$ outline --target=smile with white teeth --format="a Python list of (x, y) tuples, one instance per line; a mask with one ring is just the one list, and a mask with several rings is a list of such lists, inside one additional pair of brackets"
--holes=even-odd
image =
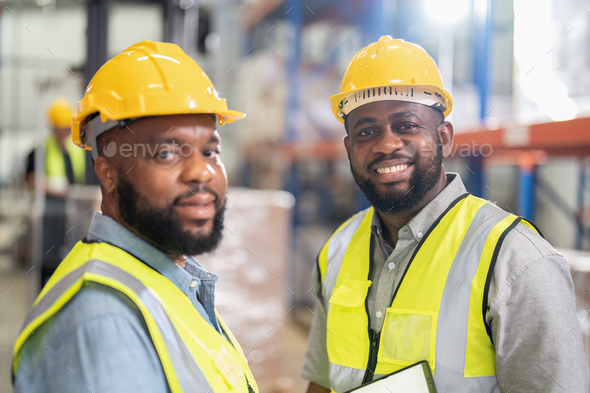
[(376, 169), (376, 172), (380, 174), (396, 173), (406, 169), (410, 165), (406, 164), (400, 164), (402, 165), (398, 165), (389, 167), (380, 168)]

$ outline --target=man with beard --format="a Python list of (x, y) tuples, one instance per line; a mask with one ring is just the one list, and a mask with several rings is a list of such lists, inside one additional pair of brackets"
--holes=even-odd
[(257, 388), (241, 348), (214, 309), (214, 290), (218, 276), (205, 270), (192, 256), (211, 251), (220, 243), (228, 180), (220, 156), (220, 137), (215, 127), (216, 119), (222, 125), (244, 117), (242, 113), (230, 110), (201, 68), (176, 45), (145, 41), (132, 46), (106, 63), (91, 80), (72, 123), (73, 142), (77, 145), (92, 151), (96, 173), (100, 181), (103, 198), (100, 212), (95, 214), (87, 237), (76, 245), (60, 265), (39, 296), (16, 342), (13, 366), (15, 392), (212, 392), (256, 392)]
[(452, 110), (452, 98), (443, 86), (439, 71), (429, 55), (416, 45), (384, 36), (357, 53), (346, 68), (339, 94), (331, 97), (333, 112), (346, 127), (344, 142), (354, 179), (373, 207), (354, 215), (332, 235), (319, 254), (315, 285), (318, 301), (302, 376), (310, 381), (308, 392), (343, 392), (420, 361), (427, 360), (439, 392), (588, 392), (588, 377), (579, 322), (576, 315), (573, 286), (566, 261), (540, 234), (530, 222), (505, 212), (492, 204), (468, 194), (458, 174), (445, 173), (442, 159), (450, 154), (453, 144), (453, 126), (444, 119)]

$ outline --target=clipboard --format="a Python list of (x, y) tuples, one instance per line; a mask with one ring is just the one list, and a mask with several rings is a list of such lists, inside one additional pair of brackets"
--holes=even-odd
[(344, 393), (349, 393), (353, 392), (358, 393), (437, 393), (437, 392), (431, 369), (427, 361), (425, 360), (411, 365), (380, 378), (350, 390)]

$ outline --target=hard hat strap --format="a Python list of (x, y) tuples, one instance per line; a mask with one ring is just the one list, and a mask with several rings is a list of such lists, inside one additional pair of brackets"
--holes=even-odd
[(431, 89), (414, 86), (385, 86), (366, 89), (354, 92), (342, 100), (340, 104), (340, 116), (344, 117), (357, 108), (368, 103), (386, 100), (390, 100), (403, 101), (422, 104), (431, 107), (444, 113), (446, 109), (445, 105), (445, 101), (442, 95)]
[(95, 161), (98, 157), (98, 151), (97, 138), (102, 134), (116, 127), (123, 128), (127, 127), (134, 122), (144, 117), (138, 117), (120, 120), (112, 120), (108, 118), (106, 122), (102, 122), (101, 118), (97, 112), (94, 116), (89, 116), (88, 119), (82, 127), (81, 136), (81, 140), (82, 144), (89, 144), (92, 152), (92, 156)]

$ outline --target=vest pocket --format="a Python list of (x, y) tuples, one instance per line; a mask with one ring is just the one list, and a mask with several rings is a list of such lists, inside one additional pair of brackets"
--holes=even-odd
[(362, 281), (349, 279), (344, 279), (335, 289), (329, 301), (330, 304), (327, 317), (327, 351), (331, 363), (354, 368), (365, 369), (369, 351), (369, 343), (367, 337), (368, 321), (365, 309), (365, 300), (371, 281), (366, 280)]
[(378, 362), (390, 363), (401, 366), (406, 366), (426, 359), (434, 370), (435, 341), (436, 337), (437, 315), (437, 311), (429, 311), (392, 308), (388, 308), (382, 331), (378, 357)]

